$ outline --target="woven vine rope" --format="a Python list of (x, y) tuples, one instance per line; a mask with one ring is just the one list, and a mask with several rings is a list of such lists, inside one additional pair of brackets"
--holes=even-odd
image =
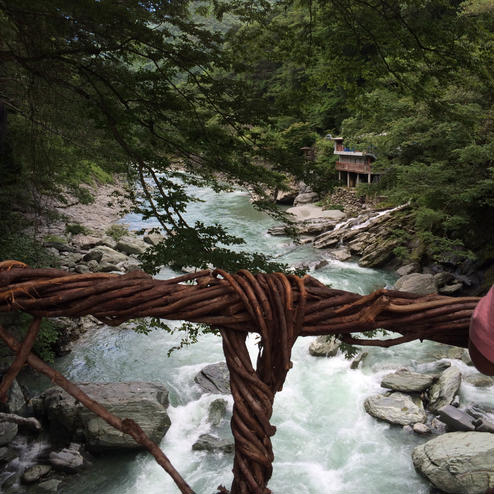
[[(279, 273), (254, 275), (244, 269), (233, 275), (220, 270), (205, 270), (168, 280), (156, 280), (141, 271), (120, 275), (103, 273), (75, 274), (55, 269), (33, 269), (16, 261), (0, 261), (0, 312), (22, 311), (33, 315), (33, 320), (22, 345), (0, 326), (0, 336), (16, 354), (16, 358), (0, 384), (0, 398), (5, 395), (20, 369), (26, 364), (45, 374), (88, 408), (119, 430), (130, 435), (153, 455), (158, 463), (170, 474), (182, 493), (193, 494), (192, 489), (174, 468), (159, 447), (149, 439), (134, 421), (115, 417), (67, 379), (31, 353), (43, 317), (92, 315), (107, 324), (116, 326), (130, 319), (153, 316), (166, 319), (205, 323), (219, 330), (228, 367), (234, 404), (231, 426), (235, 441), (234, 478), (230, 491), (220, 486), (219, 492), (235, 494), (268, 494), (274, 456), (271, 441), (276, 429), (270, 422), (275, 394), (282, 389), (288, 371), (291, 367), (291, 350), (298, 336), (333, 335), (348, 343), (387, 347), (420, 338), (467, 347), (469, 321), (479, 297), (454, 298), (437, 295), (422, 296), (396, 291), (380, 289), (366, 296), (329, 288), (310, 276), (300, 277)], [(391, 330), (401, 335), (394, 338), (381, 340), (357, 338), (351, 334), (380, 328)], [(253, 365), (245, 343), (249, 332), (259, 333), (260, 338), (257, 362)]]

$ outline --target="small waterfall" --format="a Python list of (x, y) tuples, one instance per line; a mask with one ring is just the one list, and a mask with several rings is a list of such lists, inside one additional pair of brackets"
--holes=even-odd
[(25, 436), (19, 435), (8, 445), (17, 452), (17, 456), (7, 464), (0, 477), (0, 485), (9, 479), (15, 478), (15, 481), (11, 482), (12, 487), (18, 486), (20, 482), (20, 478), (26, 469), (37, 463), (38, 458), (42, 457), (50, 449), (50, 445), (47, 441), (32, 440)]
[(393, 208), (381, 211), (374, 215), (369, 217), (368, 213), (365, 213), (356, 217), (345, 220), (336, 224), (333, 231), (341, 229), (347, 229), (356, 230), (364, 228), (370, 225), (380, 217), (389, 214), (393, 212), (407, 207), (410, 203), (407, 203)]

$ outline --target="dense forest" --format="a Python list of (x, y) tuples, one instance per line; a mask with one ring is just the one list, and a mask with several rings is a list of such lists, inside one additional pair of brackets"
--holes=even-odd
[[(491, 0), (448, 1), (444, 0), (334, 0), (130, 2), (53, 0), (1, 0), (0, 5), (1, 92), (0, 97), (0, 259), (15, 258), (37, 265), (51, 262), (43, 254), (37, 228), (38, 219), (50, 214), (49, 199), (69, 189), (82, 203), (92, 201), (82, 183), (109, 181), (114, 173), (123, 173), (141, 185), (145, 202), (134, 201), (141, 213), (158, 217), (164, 231), (175, 231), (147, 260), (148, 269), (173, 261), (178, 265), (274, 268), (263, 255), (230, 252), (227, 247), (241, 242), (219, 226), (188, 225), (182, 215), (190, 198), (182, 183), (206, 184), (221, 189), (226, 183), (252, 187), (261, 197), (268, 188), (284, 188), (288, 175), (304, 180), (322, 193), (329, 193), (337, 183), (331, 142), (324, 138), (328, 133), (342, 135), (353, 147), (374, 149), (382, 179), (378, 184), (360, 184), (361, 195), (383, 197), (387, 206), (411, 202), (414, 214), (408, 229), (395, 232), (403, 240), (395, 255), (427, 263), (436, 262), (487, 272), (486, 284), (492, 281), (493, 146), (492, 135), (493, 113), (493, 4)], [(315, 146), (316, 160), (310, 166), (304, 163), (301, 146)], [(277, 215), (276, 210), (266, 196), (257, 205)]]

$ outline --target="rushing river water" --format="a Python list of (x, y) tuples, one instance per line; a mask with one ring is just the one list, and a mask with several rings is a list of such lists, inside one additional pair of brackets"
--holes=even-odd
[[(363, 403), (365, 397), (382, 391), (379, 384), (383, 374), (404, 365), (414, 365), (434, 350), (434, 345), (413, 343), (390, 349), (371, 349), (362, 369), (350, 370), (350, 362), (341, 356), (327, 359), (312, 357), (307, 353), (311, 338), (299, 338), (293, 350), (293, 369), (289, 372), (283, 391), (276, 395), (272, 423), (278, 428), (273, 440), (275, 456), (274, 471), (270, 486), (275, 494), (428, 494), (431, 487), (412, 469), (411, 450), (426, 439), (374, 419), (364, 412)], [(137, 380), (163, 383), (170, 391), (171, 405), (169, 409), (172, 425), (161, 444), (174, 465), (199, 494), (213, 494), (219, 484), (230, 485), (233, 455), (191, 451), (191, 447), (199, 435), (211, 430), (206, 418), (208, 406), (219, 395), (201, 394), (192, 379), (207, 364), (224, 360), (220, 338), (207, 334), (196, 344), (167, 356), (168, 351), (181, 338), (158, 329), (146, 336), (125, 329), (102, 327), (79, 342), (72, 352), (58, 363), (58, 367), (72, 380), (103, 382)], [(291, 264), (322, 259), (326, 254), (307, 246), (295, 248), (287, 238), (268, 236), (265, 231), (275, 222), (269, 217), (253, 209), (246, 194), (237, 191), (217, 194), (207, 189), (193, 190), (204, 202), (192, 204), (187, 214), (189, 220), (199, 219), (205, 223), (218, 222), (247, 241), (246, 248), (274, 255)], [(77, 477), (63, 492), (74, 494), (165, 494), (178, 492), (174, 484), (148, 454), (109, 455), (98, 460), (88, 472)], [(395, 278), (389, 273), (363, 268), (354, 263), (329, 262), (326, 267), (313, 273), (320, 280), (337, 288), (363, 293), (391, 284)], [(134, 230), (144, 225), (138, 216), (128, 215), (125, 220)], [(487, 395), (467, 386), (462, 392), (490, 402)], [(176, 274), (165, 268), (159, 275), (166, 278)], [(222, 427), (225, 435), (231, 434), (225, 419)], [(228, 397), (230, 414), (233, 400)]]

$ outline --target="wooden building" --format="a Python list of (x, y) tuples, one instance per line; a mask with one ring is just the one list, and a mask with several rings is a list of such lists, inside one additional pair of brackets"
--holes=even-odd
[(334, 154), (338, 155), (339, 159), (336, 163), (336, 168), (338, 171), (340, 181), (344, 183), (349, 187), (354, 187), (360, 183), (370, 183), (379, 179), (379, 174), (372, 172), (372, 163), (376, 160), (376, 156), (370, 152), (358, 151), (348, 148), (343, 145), (343, 137), (333, 137), (329, 135), (326, 137), (334, 141)]

